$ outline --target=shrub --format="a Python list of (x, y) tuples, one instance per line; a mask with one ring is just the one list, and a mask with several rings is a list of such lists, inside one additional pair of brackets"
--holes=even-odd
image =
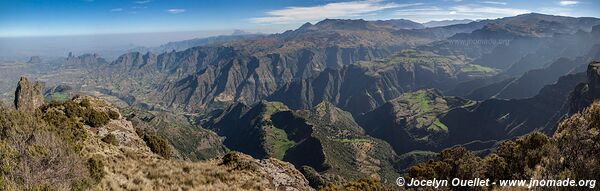
[(109, 118), (113, 120), (116, 120), (120, 118), (120, 114), (118, 112), (111, 110), (109, 110), (108, 113)]
[(81, 122), (78, 122), (76, 118), (68, 117), (60, 111), (54, 110), (48, 110), (42, 115), (42, 119), (53, 127), (49, 129), (55, 132), (73, 148), (82, 147), (78, 144), (87, 138), (87, 131)]
[(103, 161), (96, 157), (92, 157), (88, 159), (87, 164), (88, 169), (91, 179), (96, 183), (97, 183), (104, 177), (105, 173), (103, 167), (104, 169), (104, 166)]
[(166, 159), (169, 159), (171, 155), (171, 148), (167, 140), (159, 136), (154, 133), (142, 132), (143, 136), (142, 137), (146, 144), (151, 150), (153, 152), (161, 156)]
[(107, 135), (101, 139), (103, 142), (117, 146), (118, 144), (119, 146), (119, 142), (116, 138), (116, 136), (112, 134), (109, 134)]
[(432, 178), (441, 179), (446, 179), (450, 178), (450, 174), (452, 170), (452, 168), (448, 163), (441, 161), (430, 161), (426, 163), (420, 163), (413, 166), (409, 168), (409, 176), (413, 178), (420, 179), (434, 179)]
[(257, 164), (250, 160), (243, 160), (239, 153), (235, 152), (230, 152), (225, 155), (224, 155), (220, 164), (220, 165), (224, 165), (232, 168), (238, 170), (256, 171), (259, 168)]
[(319, 190), (323, 191), (353, 191), (374, 190), (393, 190), (392, 188), (386, 187), (383, 185), (377, 180), (370, 178), (368, 179), (360, 179), (348, 182), (341, 185), (331, 184), (324, 187)]
[(223, 165), (230, 166), (234, 166), (238, 163), (240, 158), (238, 153), (232, 152), (225, 154), (224, 156), (221, 163)]
[(110, 120), (109, 116), (106, 113), (98, 111), (94, 109), (90, 109), (87, 113), (86, 124), (92, 127), (101, 127), (107, 124)]
[[(64, 111), (67, 116), (72, 118), (75, 117), (85, 117), (85, 110), (82, 108), (76, 103), (72, 101), (68, 101), (61, 105), (64, 106)], [(49, 108), (59, 106), (62, 104), (58, 104), (54, 105), (52, 104), (48, 106), (51, 107)]]
[(91, 101), (89, 99), (85, 99), (85, 97), (80, 103), (80, 105), (86, 108), (92, 107), (91, 106)]

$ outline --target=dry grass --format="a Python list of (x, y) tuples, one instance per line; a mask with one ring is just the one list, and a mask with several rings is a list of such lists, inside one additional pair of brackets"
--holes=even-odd
[[(105, 126), (101, 128), (92, 128), (89, 132), (93, 138), (86, 140), (83, 152), (87, 156), (95, 156), (103, 159), (105, 175), (95, 189), (100, 190), (310, 190), (308, 182), (291, 164), (274, 159), (257, 160), (237, 152), (238, 157), (233, 165), (223, 165), (221, 158), (200, 162), (194, 162), (171, 160), (165, 159), (151, 152), (140, 137), (136, 133), (131, 122), (121, 119), (119, 120), (112, 120)], [(114, 145), (99, 140), (108, 134), (114, 134), (121, 144)], [(93, 105), (97, 104), (106, 109), (111, 109), (106, 103), (102, 103), (97, 100), (91, 100)]]

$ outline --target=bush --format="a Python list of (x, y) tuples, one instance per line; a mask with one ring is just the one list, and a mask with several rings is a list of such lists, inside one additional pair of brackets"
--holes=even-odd
[(111, 134), (109, 134), (107, 135), (101, 139), (103, 142), (117, 146), (119, 145), (119, 141), (117, 140), (115, 135)]
[(221, 163), (223, 165), (230, 166), (234, 166), (238, 163), (240, 158), (238, 153), (232, 152), (225, 154), (224, 156)]
[(171, 148), (167, 140), (159, 136), (154, 133), (142, 132), (143, 136), (142, 137), (146, 144), (151, 150), (153, 152), (161, 156), (166, 159), (169, 159), (171, 155)]
[(99, 158), (93, 157), (92, 157), (88, 159), (87, 164), (88, 169), (91, 179), (96, 183), (100, 182), (100, 180), (104, 177), (105, 173), (104, 170), (104, 166), (103, 162)]
[(109, 110), (108, 113), (109, 118), (113, 120), (116, 120), (120, 118), (120, 114), (118, 112), (111, 110)]
[(370, 178), (368, 179), (360, 179), (348, 182), (341, 185), (331, 184), (324, 187), (319, 190), (323, 191), (353, 191), (374, 190), (394, 190), (394, 189), (387, 187), (383, 185), (377, 180)]
[(85, 99), (85, 97), (80, 103), (80, 105), (86, 108), (92, 107), (91, 106), (91, 101), (89, 99)]
[(89, 109), (91, 110), (88, 110), (86, 121), (85, 120), (86, 124), (92, 127), (101, 127), (107, 124), (110, 120), (109, 116), (106, 113), (98, 111), (94, 109)]

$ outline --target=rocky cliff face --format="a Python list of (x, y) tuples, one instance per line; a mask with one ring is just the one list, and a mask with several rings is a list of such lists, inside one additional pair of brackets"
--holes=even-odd
[(583, 83), (576, 86), (574, 91), (570, 94), (570, 106), (569, 113), (573, 114), (581, 111), (588, 106), (592, 104), (594, 100), (600, 98), (600, 61), (594, 61), (589, 64), (587, 68), (587, 79), (586, 83)]
[(355, 115), (370, 111), (390, 100), (396, 98), (402, 94), (424, 88), (430, 88), (447, 89), (460, 81), (479, 76), (495, 74), (493, 69), (465, 64), (463, 60), (453, 55), (440, 55), (430, 51), (404, 50), (390, 58), (380, 61), (360, 62), (356, 64), (345, 66), (339, 70), (327, 69), (315, 77), (296, 81), (285, 85), (266, 99), (282, 102), (294, 109), (304, 109), (309, 108), (323, 101), (328, 101)]
[(70, 52), (64, 63), (65, 66), (70, 67), (92, 68), (107, 64), (108, 62), (103, 58), (102, 58), (97, 54), (84, 54), (79, 56), (75, 56), (71, 53)]
[[(327, 69), (341, 69), (345, 66), (362, 61), (368, 61), (389, 56), (403, 48), (428, 43), (435, 39), (447, 37), (458, 32), (469, 32), (475, 29), (477, 25), (428, 31), (421, 32), (404, 29), (400, 21), (378, 22), (359, 20), (342, 20), (328, 19), (315, 24), (306, 24), (298, 29), (275, 35), (271, 35), (250, 40), (241, 40), (222, 44), (218, 46), (195, 47), (181, 52), (169, 52), (158, 55), (137, 53), (129, 53), (120, 57), (114, 62), (93, 74), (98, 78), (90, 82), (127, 94), (133, 95), (144, 101), (173, 109), (191, 112), (201, 111), (212, 106), (218, 106), (238, 101), (250, 103), (254, 103), (266, 97), (291, 82), (312, 77)], [(427, 69), (432, 71), (437, 69)]]
[(22, 77), (18, 83), (15, 95), (14, 105), (17, 110), (25, 112), (32, 113), (38, 108), (44, 104), (44, 98), (41, 92), (42, 90), (42, 86), (39, 82), (31, 83), (26, 77)]
[[(113, 63), (96, 74), (103, 85), (119, 91), (135, 95), (141, 99), (170, 108), (187, 111), (199, 111), (211, 106), (238, 101), (250, 103), (254, 103), (273, 93), (283, 85), (292, 81), (309, 77), (317, 74), (326, 68), (338, 68), (359, 60), (368, 60), (389, 55), (390, 51), (365, 48), (348, 48), (332, 47), (325, 49), (302, 49), (288, 53), (275, 53), (264, 55), (252, 55), (243, 50), (230, 47), (197, 47), (181, 52), (172, 52), (159, 55), (149, 54), (132, 53), (121, 56)], [(149, 95), (148, 89), (153, 90)]]

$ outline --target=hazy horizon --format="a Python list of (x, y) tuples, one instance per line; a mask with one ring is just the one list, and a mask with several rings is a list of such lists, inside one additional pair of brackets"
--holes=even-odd
[(49, 36), (149, 33), (188, 31), (220, 31), (238, 29), (266, 32), (281, 31), (297, 27), (306, 22), (314, 22), (328, 18), (358, 19), (373, 20), (406, 19), (422, 23), (430, 21), (462, 19), (492, 19), (534, 12), (537, 13), (577, 17), (599, 17), (600, 2), (589, 0), (537, 0), (533, 1), (503, 0), (488, 1), (476, 0), (440, 0), (430, 1), (408, 0), (329, 0), (294, 1), (267, 0), (260, 3), (236, 0), (211, 1), (159, 0), (109, 0), (103, 1), (87, 0), (53, 1), (24, 0), (20, 1), (0, 1), (0, 37)]
[(94, 52), (111, 56), (111, 52), (117, 53), (136, 47), (153, 47), (169, 42), (214, 36), (231, 34), (233, 30), (239, 29), (255, 33), (277, 33), (295, 29), (307, 22), (314, 23), (327, 18), (334, 19), (355, 19), (376, 20), (405, 19), (421, 23), (432, 21), (469, 19), (474, 20), (500, 18), (535, 12), (545, 14), (578, 17), (599, 17), (600, 2), (589, 0), (541, 0), (524, 2), (515, 0), (480, 1), (470, 0), (439, 0), (426, 2), (415, 0), (345, 0), (281, 1), (271, 0), (260, 3), (235, 0), (215, 1), (145, 0), (109, 1), (81, 0), (50, 2), (31, 0), (0, 2), (0, 57), (14, 59), (24, 59), (30, 56), (54, 56), (65, 55), (69, 52), (80, 53)]

